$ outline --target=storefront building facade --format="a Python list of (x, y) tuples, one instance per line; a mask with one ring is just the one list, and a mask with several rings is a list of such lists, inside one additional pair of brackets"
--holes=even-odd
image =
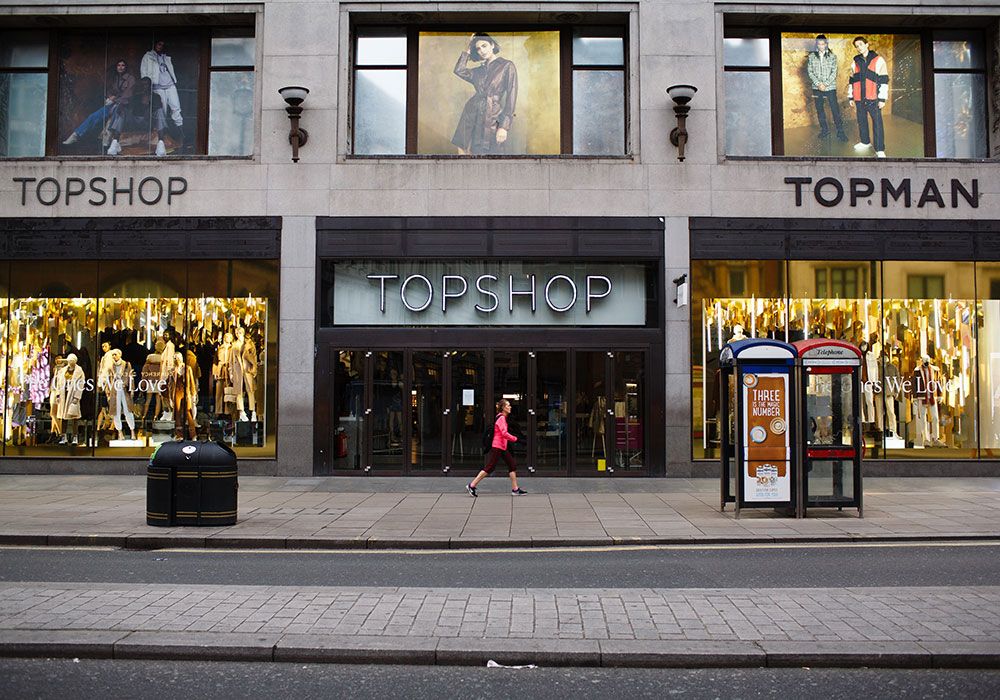
[[(736, 337), (835, 338), (864, 345), (863, 432), (867, 474), (994, 474), (1000, 471), (1000, 147), (999, 14), (994, 7), (885, 1), (852, 16), (837, 4), (638, 1), (602, 6), (558, 2), (485, 9), (477, 3), (397, 4), (287, 2), (87, 5), (0, 3), (0, 281), (3, 414), (2, 473), (137, 473), (154, 445), (174, 437), (220, 438), (236, 448), (244, 474), (455, 476), (476, 471), (495, 399), (512, 399), (525, 471), (551, 476), (715, 476), (720, 439), (716, 375), (720, 346)], [(697, 87), (682, 121), (665, 89), (674, 84)], [(297, 116), (277, 91), (289, 85), (309, 88)], [(309, 133), (290, 140), (290, 115)]]

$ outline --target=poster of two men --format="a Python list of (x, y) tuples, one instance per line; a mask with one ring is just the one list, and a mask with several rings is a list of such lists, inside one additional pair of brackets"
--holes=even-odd
[(198, 40), (179, 34), (161, 35), (148, 32), (66, 34), (59, 47), (58, 126), (60, 155), (175, 155), (192, 153), (198, 113), (197, 90), (201, 60)]
[(873, 158), (898, 157), (922, 157), (924, 152), (919, 37), (908, 35), (881, 35), (784, 33), (782, 37), (782, 81), (785, 154)]

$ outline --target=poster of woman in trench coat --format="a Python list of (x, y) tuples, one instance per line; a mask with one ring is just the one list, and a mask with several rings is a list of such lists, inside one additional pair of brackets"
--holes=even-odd
[[(465, 104), (452, 140), (461, 155), (502, 154), (507, 152), (506, 146), (515, 115), (518, 90), (518, 79), (516, 65), (511, 61), (500, 57), (501, 46), (486, 33), (477, 33), (470, 37), (468, 48), (461, 53), (453, 71), (457, 77), (471, 84), (475, 91)], [(470, 62), (478, 62), (476, 66), (470, 68)]]

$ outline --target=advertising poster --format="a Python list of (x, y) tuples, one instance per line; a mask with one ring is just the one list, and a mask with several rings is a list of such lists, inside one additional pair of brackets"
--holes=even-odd
[(743, 421), (744, 429), (743, 442), (745, 454), (744, 489), (744, 501), (749, 502), (791, 502), (790, 450), (788, 422), (789, 407), (788, 374), (782, 373), (752, 374), (743, 374)]
[(417, 151), (422, 154), (471, 155), (529, 155), (558, 154), (560, 150), (560, 47), (558, 31), (421, 32), (419, 38)]
[(198, 82), (200, 78), (202, 45), (199, 36), (181, 33), (158, 33), (139, 31), (66, 33), (60, 39), (58, 93), (59, 155), (179, 155), (193, 152), (198, 116)]
[(920, 37), (916, 35), (892, 34), (789, 32), (781, 35), (782, 99), (785, 155), (798, 156), (873, 157), (923, 157), (923, 102)]

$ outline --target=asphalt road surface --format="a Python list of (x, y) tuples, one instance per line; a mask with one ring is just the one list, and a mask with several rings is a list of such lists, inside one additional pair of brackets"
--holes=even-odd
[(0, 659), (0, 696), (19, 699), (142, 698), (293, 698), (299, 700), (348, 697), (352, 700), (399, 698), (545, 698), (549, 700), (583, 700), (587, 698), (781, 698), (941, 698), (1000, 697), (1000, 671), (825, 669), (613, 669), (547, 668), (518, 670), (475, 667), (347, 666), (343, 665), (102, 660)]
[(1000, 585), (1000, 545), (951, 543), (926, 546), (754, 546), (587, 550), (440, 552), (313, 552), (69, 549), (43, 548), (0, 548), (0, 581), (172, 583), (239, 585), (330, 586), (505, 587), (580, 588), (609, 587), (645, 588), (743, 587), (957, 586)]

